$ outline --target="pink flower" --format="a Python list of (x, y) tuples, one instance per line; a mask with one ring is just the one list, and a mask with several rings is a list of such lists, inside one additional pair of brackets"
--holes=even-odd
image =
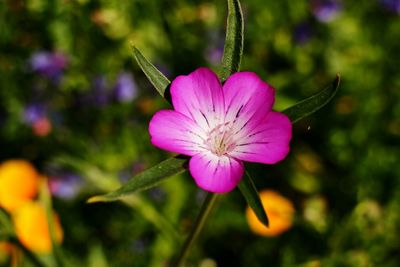
[(244, 171), (243, 161), (273, 164), (285, 158), (289, 151), (289, 144), (292, 133), (292, 126), (290, 120), (283, 114), (272, 111), (275, 91), (271, 86), (261, 80), (254, 72), (238, 72), (229, 77), (222, 86), (217, 75), (207, 68), (200, 68), (186, 76), (178, 76), (171, 84), (171, 94), (174, 110), (162, 110), (156, 113), (150, 121), (149, 130), (152, 144), (165, 150), (190, 156), (189, 170), (199, 187), (205, 190), (216, 193), (223, 193), (233, 190), (240, 181)]

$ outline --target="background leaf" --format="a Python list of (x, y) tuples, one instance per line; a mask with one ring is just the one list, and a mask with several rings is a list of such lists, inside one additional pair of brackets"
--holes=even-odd
[[(3, 236), (5, 235), (13, 232), (13, 229), (11, 219), (9, 215), (4, 209), (0, 207), (0, 233), (4, 234)], [(1, 241), (1, 237), (0, 239)]]
[(168, 87), (170, 83), (170, 82), (152, 63), (148, 61), (136, 47), (133, 47), (133, 54), (138, 64), (148, 79), (160, 94), (161, 96), (165, 98), (165, 92)]
[(238, 186), (239, 189), (242, 194), (245, 198), (248, 204), (254, 212), (259, 220), (266, 226), (268, 227), (269, 226), (269, 222), (268, 217), (263, 206), (257, 190), (249, 174), (246, 172)]
[(41, 182), (40, 189), (40, 196), (41, 200), (44, 205), (47, 219), (48, 226), (50, 237), (54, 260), (58, 267), (62, 267), (66, 266), (65, 261), (62, 250), (60, 246), (57, 241), (56, 227), (54, 219), (53, 207), (51, 194), (49, 190), (49, 187), (47, 179), (45, 179)]
[(233, 73), (238, 71), (240, 67), (241, 60), (243, 52), (243, 37), (244, 29), (243, 16), (239, 0), (228, 0), (228, 12), (227, 25), (226, 36), (223, 55), (222, 60), (222, 68), (219, 76), (222, 83)]
[(311, 114), (315, 112), (324, 106), (333, 98), (337, 91), (340, 83), (340, 77), (341, 76), (337, 75), (334, 81), (319, 92), (312, 96), (308, 98), (301, 101), (293, 106), (282, 111), (282, 113), (286, 114), (293, 123), (294, 123)]
[(131, 179), (121, 187), (115, 191), (113, 191), (104, 195), (96, 196), (93, 197), (88, 200), (89, 203), (100, 202), (105, 202), (118, 200), (133, 193), (153, 187), (163, 180), (169, 177), (182, 172), (186, 170), (187, 158), (181, 157), (180, 156), (168, 159), (138, 174)]

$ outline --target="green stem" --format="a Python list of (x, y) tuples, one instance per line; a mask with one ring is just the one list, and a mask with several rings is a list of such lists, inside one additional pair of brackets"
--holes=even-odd
[(57, 242), (56, 229), (53, 213), (52, 201), (47, 182), (47, 180), (46, 180), (42, 182), (40, 190), (41, 190), (40, 195), (42, 202), (44, 203), (48, 226), (50, 237), (52, 248), (54, 259), (58, 267), (64, 267), (64, 265), (62, 257), (61, 250)]
[(219, 195), (212, 193), (208, 193), (204, 201), (199, 214), (195, 221), (190, 233), (185, 242), (178, 256), (171, 266), (175, 267), (179, 267), (183, 265), (185, 258), (202, 230), (214, 206)]
[(35, 267), (46, 267), (37, 257), (33, 252), (32, 252), (21, 243), (18, 238), (14, 237), (9, 237), (8, 241), (12, 243), (15, 245), (20, 249), (21, 249), (24, 254), (30, 261)]

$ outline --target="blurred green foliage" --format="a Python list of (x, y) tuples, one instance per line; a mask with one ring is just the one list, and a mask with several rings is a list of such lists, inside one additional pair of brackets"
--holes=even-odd
[[(65, 232), (65, 240), (62, 247), (70, 266), (161, 266), (177, 252), (182, 235), (187, 233), (204, 196), (187, 174), (172, 178), (155, 188), (123, 203), (85, 205), (85, 200), (92, 195), (111, 191), (134, 174), (170, 156), (150, 145), (147, 130), (148, 121), (157, 110), (169, 107), (149, 83), (132, 58), (130, 45), (134, 44), (171, 80), (178, 75), (189, 73), (199, 66), (207, 66), (217, 70), (223, 44), (227, 9), (225, 1), (177, 0), (133, 0), (129, 1), (107, 0), (6, 0), (0, 2), (0, 160), (23, 158), (30, 160), (46, 175), (59, 178), (66, 172), (79, 174), (85, 182), (77, 195), (67, 200), (56, 196), (54, 202)], [(340, 72), (343, 78), (339, 94), (326, 108), (296, 124), (289, 157), (275, 166), (249, 164), (248, 168), (259, 189), (271, 188), (290, 198), (296, 207), (296, 222), (290, 231), (276, 238), (259, 237), (249, 231), (245, 216), (245, 201), (237, 190), (225, 196), (206, 227), (191, 257), (194, 263), (204, 266), (307, 266), (399, 266), (400, 206), (400, 76), (398, 72), (400, 25), (399, 14), (389, 9), (380, 0), (362, 1), (342, 0), (329, 19), (321, 19), (314, 1), (282, 1), (242, 0), (245, 19), (245, 46), (241, 69), (255, 72), (277, 89), (276, 109), (281, 110), (314, 93)], [(34, 68), (35, 55), (44, 52), (61, 54), (65, 61), (55, 74)], [(122, 101), (116, 96), (120, 72), (129, 72), (133, 77), (135, 98)], [(40, 105), (43, 109), (39, 117), (46, 120), (50, 130), (44, 131), (43, 124), (27, 119), (29, 105)]]

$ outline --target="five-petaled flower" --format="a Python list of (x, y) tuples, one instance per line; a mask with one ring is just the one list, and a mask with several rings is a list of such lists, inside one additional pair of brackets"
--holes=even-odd
[(232, 190), (240, 181), (244, 172), (243, 161), (273, 164), (285, 158), (289, 151), (289, 144), (292, 134), (292, 126), (290, 121), (285, 115), (272, 110), (275, 91), (272, 86), (262, 81), (254, 72), (238, 72), (229, 77), (222, 86), (217, 75), (207, 68), (200, 68), (186, 76), (178, 76), (171, 84), (171, 94), (174, 110), (162, 110), (156, 113), (151, 120), (149, 127), (152, 144), (165, 150), (190, 156), (189, 170), (199, 187), (205, 190), (216, 193), (224, 193)]

